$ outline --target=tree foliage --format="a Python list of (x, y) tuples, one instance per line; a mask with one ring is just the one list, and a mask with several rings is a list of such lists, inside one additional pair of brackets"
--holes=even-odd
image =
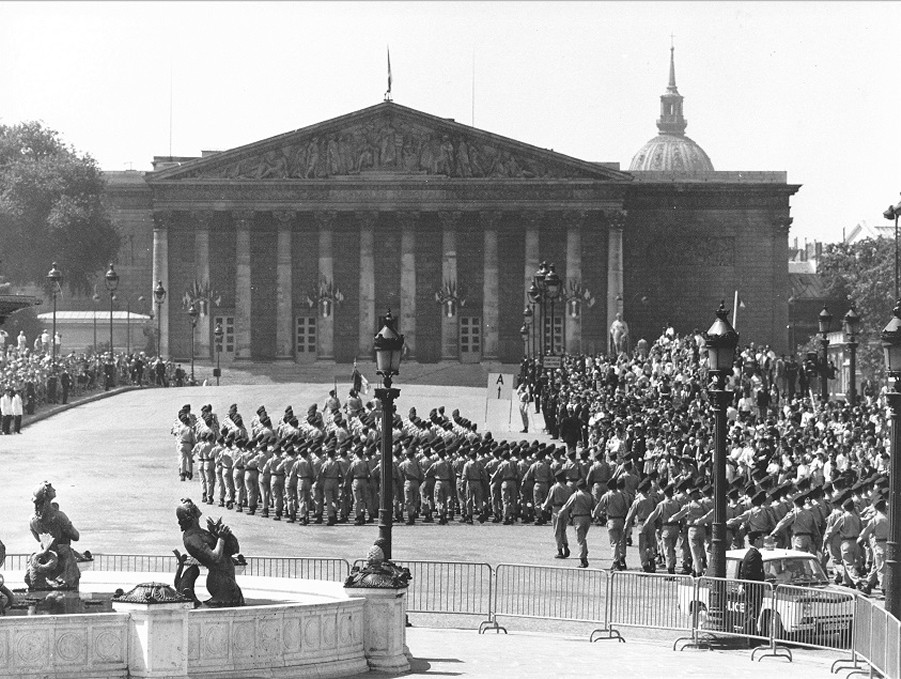
[(881, 331), (891, 318), (894, 304), (895, 244), (892, 239), (882, 237), (877, 239), (867, 239), (851, 244), (828, 244), (817, 264), (817, 271), (829, 288), (831, 294), (847, 298), (861, 317), (858, 356), (862, 373), (874, 376), (881, 374), (883, 367), (880, 339)]
[(43, 283), (52, 262), (57, 261), (68, 285), (78, 292), (89, 292), (91, 277), (115, 258), (119, 248), (119, 237), (101, 202), (105, 183), (95, 161), (88, 155), (80, 155), (62, 141), (58, 133), (44, 127), (38, 122), (26, 122), (14, 125), (0, 125), (0, 255), (3, 261), (3, 272), (14, 283)]

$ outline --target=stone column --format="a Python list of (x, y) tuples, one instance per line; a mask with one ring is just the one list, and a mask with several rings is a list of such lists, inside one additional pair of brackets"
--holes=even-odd
[[(443, 290), (448, 283), (454, 285), (459, 298), (461, 291), (457, 275), (457, 264), (456, 229), (462, 216), (460, 212), (440, 212), (439, 217), (442, 224), (442, 274), (441, 284)], [(459, 344), (458, 340), (460, 307), (458, 302), (456, 306), (457, 314), (448, 318), (444, 304), (441, 308), (441, 360), (459, 360)]]
[[(173, 215), (169, 212), (158, 212), (153, 215), (154, 221), (152, 263), (152, 277), (150, 298), (153, 302), (155, 311), (158, 315), (156, 320), (160, 335), (158, 339), (158, 352), (160, 356), (169, 358), (169, 299), (172, 293), (169, 289), (168, 266), (168, 228), (171, 223)], [(163, 287), (167, 290), (167, 295), (161, 306), (157, 308), (153, 292), (158, 282), (162, 282)]]
[(293, 360), (295, 356), (294, 349), (294, 323), (292, 269), (292, 234), (296, 211), (274, 211), (273, 215), (278, 222), (276, 264), (276, 360)]
[(358, 355), (368, 359), (372, 354), (373, 335), (377, 332), (376, 323), (375, 298), (374, 245), (374, 230), (378, 217), (378, 212), (359, 212), (355, 215), (360, 226), (359, 305)]
[[(564, 291), (567, 295), (572, 294), (578, 294), (581, 290), (582, 263), (581, 252), (581, 235), (582, 215), (578, 213), (568, 213), (563, 216), (567, 227), (566, 256), (566, 278)], [(581, 353), (581, 341), (582, 315), (585, 311), (584, 305), (580, 304), (580, 315), (576, 318), (571, 317), (567, 303), (563, 302), (566, 344), (564, 348), (566, 352), (572, 354)]]
[(496, 360), (498, 355), (499, 335), (499, 281), (497, 225), (499, 214), (494, 212), (484, 212), (479, 215), (483, 234), (483, 360)]
[(609, 351), (609, 332), (617, 313), (623, 310), (623, 231), (626, 219), (626, 212), (615, 212), (607, 215), (608, 227), (608, 259), (607, 282), (607, 316), (605, 330), (606, 344)]
[(411, 212), (409, 213), (398, 213), (398, 218), (401, 228), (401, 265), (400, 288), (400, 329), (405, 338), (405, 348), (408, 352), (408, 358), (414, 358), (416, 354), (416, 261), (415, 253), (416, 243), (416, 227), (419, 221), (419, 213)]
[(252, 319), (251, 296), (251, 267), (250, 236), (254, 215), (254, 211), (234, 211), (232, 215), (236, 230), (236, 280), (235, 303), (235, 360), (251, 360), (251, 325)]
[[(315, 218), (318, 229), (318, 262), (319, 284), (334, 285), (333, 227), (338, 213), (332, 212), (320, 212), (315, 214)], [(329, 317), (323, 317), (319, 313), (318, 324), (318, 333), (317, 360), (334, 361), (334, 318), (337, 308), (333, 303)]]
[[(198, 284), (205, 290), (212, 290), (210, 275), (210, 228), (214, 215), (212, 211), (204, 210), (191, 212), (192, 219), (195, 224), (195, 274)], [(196, 358), (201, 361), (211, 359), (210, 325), (211, 301), (205, 300), (199, 305), (203, 314), (198, 318), (197, 333)]]
[[(540, 213), (524, 213), (523, 218), (526, 223), (525, 242), (524, 299), (524, 304), (528, 305), (529, 301), (527, 292), (532, 282), (534, 276), (539, 267), (540, 261), (540, 249), (539, 245), (540, 241), (539, 230), (543, 215)], [(534, 327), (538, 327), (536, 319)]]

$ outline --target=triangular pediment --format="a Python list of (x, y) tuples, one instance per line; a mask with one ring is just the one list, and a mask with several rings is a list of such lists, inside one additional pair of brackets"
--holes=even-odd
[(517, 141), (389, 102), (384, 103), (327, 121), (147, 175), (148, 182), (166, 180), (319, 180), (351, 176), (431, 175), (459, 179), (590, 179), (606, 181), (631, 181), (629, 174)]

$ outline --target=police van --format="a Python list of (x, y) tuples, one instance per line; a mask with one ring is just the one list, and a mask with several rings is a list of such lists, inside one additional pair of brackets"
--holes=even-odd
[[(680, 612), (689, 617), (698, 614), (698, 628), (705, 631), (768, 637), (771, 629), (776, 638), (821, 645), (824, 637), (835, 637), (841, 645), (849, 641), (856, 596), (853, 590), (832, 584), (815, 555), (805, 552), (787, 549), (763, 548), (761, 552), (767, 586), (737, 580), (739, 566), (748, 549), (729, 550), (726, 554), (726, 582), (724, 587), (717, 582), (701, 578), (694, 587), (694, 581), (683, 580), (678, 587), (678, 604)], [(720, 596), (725, 596), (725, 606), (716, 605)]]

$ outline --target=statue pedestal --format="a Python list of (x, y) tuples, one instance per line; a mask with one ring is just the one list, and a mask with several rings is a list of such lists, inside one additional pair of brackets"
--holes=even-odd
[(191, 602), (158, 603), (154, 602), (145, 604), (113, 601), (113, 607), (116, 612), (128, 613), (128, 636), (129, 676), (151, 679), (173, 679), (188, 677), (188, 612), (194, 608)]
[(350, 595), (364, 598), (366, 602), (364, 608), (364, 653), (371, 671), (376, 671), (397, 674), (410, 671), (409, 652), (406, 646), (406, 589), (376, 588), (354, 588), (347, 590)]

